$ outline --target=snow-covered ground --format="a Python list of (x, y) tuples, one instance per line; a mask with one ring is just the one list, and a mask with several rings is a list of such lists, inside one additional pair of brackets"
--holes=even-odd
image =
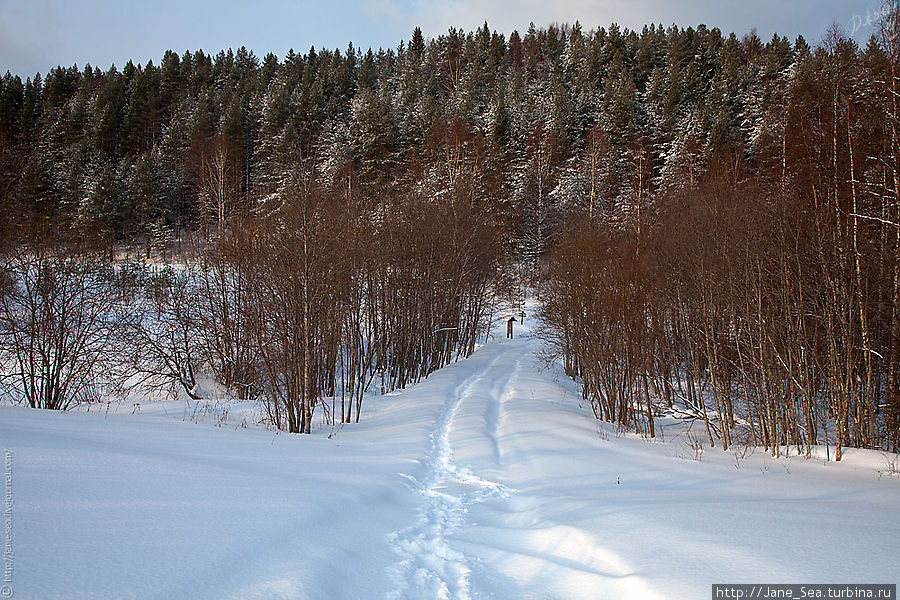
[(335, 431), (326, 426), (311, 436), (291, 436), (253, 427), (253, 409), (197, 412), (169, 402), (63, 414), (0, 406), (0, 448), (11, 452), (12, 588), (15, 599), (141, 598), (309, 599), (556, 598), (705, 598), (714, 583), (896, 583), (900, 575), (900, 477), (891, 473), (890, 455), (849, 449), (842, 464), (798, 457), (774, 460), (761, 452), (696, 451), (683, 423), (667, 421), (656, 441), (621, 434), (595, 421), (572, 385), (557, 372), (540, 368), (527, 324), (512, 341), (497, 336), (468, 359), (452, 365), (400, 393), (368, 399), (361, 423)]

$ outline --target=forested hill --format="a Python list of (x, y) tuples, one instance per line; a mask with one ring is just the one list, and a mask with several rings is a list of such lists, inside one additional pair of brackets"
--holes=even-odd
[[(178, 257), (195, 269), (145, 287), (140, 303), (131, 291), (97, 308), (104, 315), (136, 301), (157, 316), (125, 328), (151, 347), (164, 313), (172, 316), (163, 339), (183, 341), (158, 357), (165, 378), (195, 394), (194, 366), (203, 366), (227, 387), (267, 398), (276, 427), (307, 432), (320, 398), (341, 396), (342, 422), (377, 375), (383, 390), (400, 387), (473, 350), (488, 324), (496, 291), (512, 296), (519, 286), (498, 284), (497, 267), (518, 262), (540, 277), (544, 317), (569, 374), (578, 379), (597, 417), (654, 435), (654, 414), (671, 409), (703, 422), (710, 443), (759, 445), (775, 453), (787, 443), (807, 450), (821, 442), (842, 446), (900, 449), (900, 46), (900, 2), (891, 1), (882, 15), (878, 33), (863, 49), (833, 29), (815, 49), (799, 38), (723, 35), (718, 29), (647, 26), (642, 31), (556, 26), (503, 36), (487, 28), (424, 39), (419, 29), (394, 51), (324, 50), (259, 59), (250, 51), (166, 53), (158, 64), (117, 68), (59, 68), (23, 83), (7, 73), (0, 84), (0, 240), (13, 255), (1, 272), (9, 356), (20, 360), (18, 393), (27, 395), (44, 355), (22, 353), (56, 337), (40, 337), (34, 322), (57, 328), (74, 314), (62, 303), (56, 316), (41, 295), (70, 284), (89, 290), (111, 279), (97, 262), (130, 248), (154, 259), (171, 251), (173, 240), (200, 239), (199, 261)], [(47, 260), (24, 242), (93, 251), (94, 276), (64, 254)], [(47, 398), (26, 398), (31, 405), (64, 406), (79, 394), (56, 385), (60, 377), (43, 371)], [(192, 326), (207, 335), (200, 350), (185, 352), (197, 339)], [(124, 347), (142, 348), (131, 333)], [(68, 373), (88, 372), (70, 360)], [(104, 363), (90, 354), (90, 368)]]
[[(455, 30), (426, 41), (419, 29), (395, 50), (311, 50), (307, 53), (259, 57), (244, 48), (215, 54), (166, 52), (159, 62), (102, 70), (94, 66), (60, 68), (24, 81), (7, 73), (0, 84), (0, 192), (5, 216), (49, 218), (117, 242), (154, 237), (163, 243), (177, 225), (191, 228), (254, 211), (281, 189), (292, 170), (314, 166), (322, 181), (349, 180), (364, 194), (408, 194), (412, 188), (438, 189), (465, 176), (467, 194), (489, 203), (508, 240), (531, 257), (543, 251), (553, 223), (571, 210), (618, 203), (635, 192), (635, 172), (647, 171), (641, 185), (647, 193), (703, 172), (709, 155), (725, 148), (750, 161), (766, 152), (772, 128), (780, 124), (786, 89), (826, 59), (812, 53), (806, 42), (775, 36), (766, 44), (752, 32), (741, 37), (714, 29), (650, 26), (637, 33), (614, 26), (587, 31), (577, 24), (502, 35), (485, 26), (472, 33)], [(849, 40), (838, 43), (853, 64), (884, 60), (875, 45), (860, 53)], [(636, 170), (637, 154), (648, 159)]]

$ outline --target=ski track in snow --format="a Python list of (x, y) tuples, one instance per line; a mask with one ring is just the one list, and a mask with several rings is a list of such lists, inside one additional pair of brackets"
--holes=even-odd
[[(465, 464), (456, 457), (454, 445), (475, 451), (472, 462), (502, 473), (504, 465), (503, 429), (504, 403), (523, 391), (512, 388), (533, 348), (525, 339), (494, 345), (496, 354), (485, 367), (458, 386), (445, 404), (431, 437), (432, 449), (426, 461), (428, 472), (414, 488), (422, 500), (414, 524), (388, 535), (388, 543), (401, 559), (389, 569), (393, 590), (387, 594), (388, 600), (409, 600), (427, 598), (446, 600), (464, 600), (494, 595), (489, 591), (473, 587), (472, 568), (491, 563), (481, 557), (499, 553), (518, 560), (558, 579), (572, 579), (590, 587), (617, 580), (629, 587), (631, 583), (642, 584), (621, 558), (589, 536), (572, 527), (540, 518), (530, 510), (532, 501), (502, 483), (479, 475), (473, 464)], [(489, 500), (497, 500), (490, 508), (489, 523), (471, 523), (469, 510)]]
[[(567, 582), (583, 590), (613, 588), (646, 597), (654, 597), (641, 577), (616, 553), (586, 533), (563, 523), (558, 523), (533, 510), (537, 501), (478, 472), (491, 471), (497, 479), (505, 472), (505, 453), (510, 449), (513, 461), (523, 458), (516, 442), (507, 450), (504, 435), (505, 404), (534, 394), (518, 384), (531, 366), (532, 340), (520, 339), (492, 344), (489, 351), (496, 352), (487, 365), (459, 385), (446, 401), (431, 435), (432, 449), (426, 460), (427, 474), (414, 482), (420, 503), (414, 524), (388, 535), (387, 541), (400, 560), (389, 568), (393, 588), (387, 595), (388, 600), (409, 600), (427, 598), (458, 600), (493, 596), (493, 589), (477, 589), (479, 583), (495, 589), (499, 584), (487, 567), (499, 554), (547, 577), (549, 590)], [(479, 514), (486, 519), (474, 524), (470, 510), (490, 500), (496, 501)], [(478, 577), (473, 578), (473, 568), (478, 569)]]
[[(444, 406), (436, 429), (432, 434), (432, 450), (427, 460), (428, 474), (416, 489), (423, 499), (415, 524), (388, 536), (389, 544), (402, 558), (392, 569), (391, 577), (396, 587), (387, 597), (391, 600), (434, 598), (445, 600), (465, 600), (473, 597), (470, 587), (471, 558), (451, 546), (447, 538), (465, 523), (466, 515), (471, 507), (492, 498), (505, 498), (511, 492), (501, 484), (481, 477), (455, 463), (450, 438), (456, 416), (462, 404), (474, 394), (476, 385), (485, 380), (492, 381), (487, 375), (495, 368), (503, 353), (498, 353), (485, 368), (462, 383)], [(496, 433), (500, 416), (498, 401), (490, 402), (485, 420), (492, 425), (490, 433), (498, 460), (501, 453)]]

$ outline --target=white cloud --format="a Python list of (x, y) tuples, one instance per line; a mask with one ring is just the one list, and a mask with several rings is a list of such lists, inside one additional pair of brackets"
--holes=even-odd
[(409, 19), (409, 14), (405, 12), (392, 0), (372, 0), (364, 5), (364, 13), (369, 17), (377, 21), (385, 20), (393, 24), (407, 27)]

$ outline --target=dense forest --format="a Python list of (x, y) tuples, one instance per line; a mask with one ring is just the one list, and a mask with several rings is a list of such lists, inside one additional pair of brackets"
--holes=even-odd
[(897, 104), (900, 28), (895, 5), (864, 49), (834, 29), (818, 47), (776, 35), (766, 43), (753, 32), (740, 36), (704, 26), (584, 29), (579, 23), (504, 35), (483, 27), (426, 40), (418, 29), (394, 50), (319, 50), (259, 58), (250, 51), (165, 53), (158, 64), (59, 68), (23, 81), (7, 73), (0, 83), (0, 290), (0, 344), (6, 393), (34, 406), (62, 408), (126, 385), (157, 385), (197, 395), (197, 372), (202, 369), (240, 396), (263, 398), (275, 428), (308, 433), (316, 409), (337, 423), (358, 419), (363, 393), (376, 380), (382, 391), (401, 387), (474, 350), (498, 298), (510, 300), (524, 282), (540, 290), (547, 336), (599, 417), (653, 436), (653, 415), (667, 410), (703, 422), (710, 443), (760, 445), (774, 452), (821, 443), (850, 446), (896, 449), (900, 441), (900, 109)]

